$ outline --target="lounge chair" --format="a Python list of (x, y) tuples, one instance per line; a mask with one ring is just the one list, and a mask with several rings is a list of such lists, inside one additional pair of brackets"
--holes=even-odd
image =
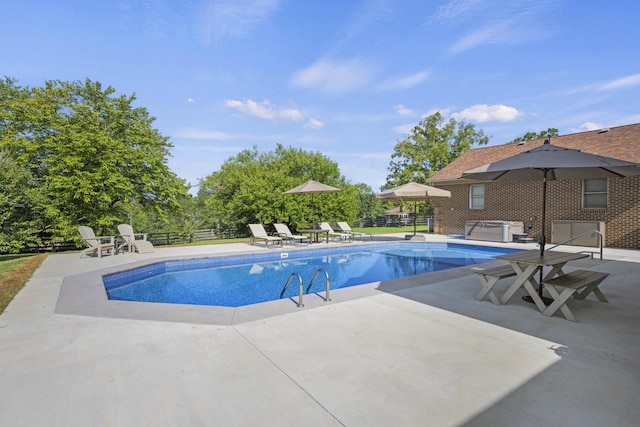
[(272, 246), (276, 244), (282, 245), (283, 238), (276, 236), (272, 236), (268, 235), (262, 224), (248, 224), (252, 235), (249, 242), (253, 245), (255, 242), (255, 240), (262, 240), (265, 242), (265, 246), (268, 247), (270, 242), (272, 243)]
[(360, 232), (352, 230), (348, 223), (344, 222), (337, 222), (337, 226), (339, 227), (342, 232), (346, 233), (351, 234), (355, 237), (355, 236), (359, 236), (363, 241), (365, 236), (369, 236), (373, 241), (373, 235), (372, 233)]
[(328, 231), (328, 235), (334, 239), (338, 239), (342, 242), (351, 242), (353, 238), (353, 235), (348, 233), (339, 233), (334, 231), (330, 224), (326, 222), (323, 222), (318, 225), (320, 225), (320, 229)]
[(117, 253), (115, 242), (115, 236), (95, 236), (94, 230), (90, 227), (86, 226), (79, 226), (78, 230), (82, 236), (83, 240), (87, 243), (88, 247), (81, 252), (80, 257), (86, 254), (92, 253), (97, 254), (100, 259), (103, 252)]
[(275, 226), (276, 231), (279, 235), (286, 242), (290, 242), (294, 245), (296, 241), (300, 241), (300, 243), (304, 243), (309, 244), (310, 242), (310, 238), (306, 236), (292, 234), (289, 228), (286, 224), (280, 223), (274, 223), (274, 228)]
[[(139, 253), (149, 253), (154, 252), (154, 247), (152, 243), (147, 240), (147, 233), (134, 233), (132, 226), (128, 224), (121, 224), (117, 227), (122, 239), (122, 243), (119, 245), (118, 250), (122, 249), (125, 246), (127, 246), (130, 253), (132, 252), (132, 248)], [(142, 239), (136, 239), (136, 236), (142, 236)]]

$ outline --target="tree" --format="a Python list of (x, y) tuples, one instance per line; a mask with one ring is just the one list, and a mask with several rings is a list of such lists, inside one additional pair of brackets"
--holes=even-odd
[(83, 82), (46, 81), (43, 87), (28, 88), (18, 87), (15, 80), (7, 79), (0, 82), (0, 147), (28, 171), (33, 180), (33, 186), (38, 187), (47, 198), (41, 207), (41, 233), (48, 233), (54, 242), (78, 238), (77, 226), (84, 224), (94, 227), (97, 233), (112, 232), (114, 226), (128, 218), (130, 204), (134, 203), (163, 217), (173, 209), (179, 209), (178, 198), (187, 194), (186, 185), (170, 171), (167, 164), (171, 143), (152, 126), (154, 119), (143, 107), (134, 107), (135, 96), (115, 95), (115, 89), (87, 79)]
[(389, 173), (384, 189), (395, 187), (413, 181), (425, 184), (429, 177), (468, 150), (474, 145), (483, 145), (488, 143), (489, 139), (482, 130), (477, 131), (473, 125), (459, 122), (452, 118), (446, 123), (439, 112), (425, 118), (416, 126), (412, 130), (410, 135), (395, 145), (389, 168)]
[(270, 224), (274, 222), (284, 222), (296, 228), (307, 228), (312, 217), (311, 195), (306, 194), (296, 195), (284, 194), (284, 192), (311, 179), (340, 188), (338, 192), (314, 195), (316, 220), (341, 220), (354, 221), (358, 210), (357, 193), (356, 187), (347, 183), (345, 179), (340, 173), (336, 163), (321, 154), (278, 145), (274, 151), (266, 153), (259, 153), (256, 147), (244, 150), (237, 155), (225, 161), (219, 170), (201, 180), (197, 198), (215, 217), (218, 226), (247, 230), (247, 224), (254, 223)]
[(522, 137), (518, 137), (508, 143), (516, 143), (524, 141), (528, 141), (532, 140), (543, 139), (554, 136), (558, 136), (558, 129), (554, 128), (548, 128), (546, 131), (544, 130), (538, 133), (533, 132), (529, 132), (525, 133)]
[(374, 219), (381, 215), (384, 211), (382, 200), (377, 199), (371, 187), (363, 183), (360, 183), (355, 186), (358, 192), (358, 196), (359, 208), (357, 218), (362, 220), (367, 219)]
[(19, 164), (7, 154), (0, 152), (0, 201), (0, 253), (17, 253), (26, 246), (36, 246), (40, 243), (39, 232), (42, 228), (41, 218), (45, 197), (35, 183), (33, 178), (27, 169)]

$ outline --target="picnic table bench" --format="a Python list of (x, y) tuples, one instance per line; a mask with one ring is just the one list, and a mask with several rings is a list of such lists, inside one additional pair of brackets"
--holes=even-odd
[[(551, 316), (559, 309), (567, 320), (577, 321), (573, 314), (565, 302), (572, 296), (577, 299), (583, 299), (593, 292), (601, 302), (608, 302), (608, 300), (599, 288), (600, 283), (610, 274), (606, 273), (586, 270), (575, 270), (548, 280), (543, 280), (542, 283), (554, 300), (541, 314)], [(564, 287), (563, 293), (559, 293), (556, 287)]]
[(483, 286), (480, 292), (476, 295), (475, 299), (479, 301), (483, 300), (485, 296), (489, 296), (490, 300), (496, 305), (500, 305), (501, 303), (499, 299), (493, 291), (494, 285), (501, 279), (514, 276), (517, 274), (510, 264), (506, 265), (474, 271), (474, 273), (478, 275)]

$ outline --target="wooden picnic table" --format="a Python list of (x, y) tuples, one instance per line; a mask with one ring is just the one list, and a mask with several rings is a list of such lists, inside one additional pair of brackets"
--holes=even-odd
[(495, 256), (496, 259), (507, 261), (515, 271), (517, 276), (516, 280), (500, 299), (500, 304), (506, 304), (518, 290), (520, 287), (524, 287), (537, 307), (541, 312), (545, 311), (546, 306), (539, 294), (537, 289), (540, 285), (534, 277), (537, 272), (546, 267), (551, 267), (551, 270), (543, 277), (542, 281), (546, 281), (563, 274), (562, 269), (567, 262), (588, 257), (590, 255), (583, 253), (571, 253), (555, 251), (546, 251), (541, 256), (539, 250), (529, 250), (518, 252)]

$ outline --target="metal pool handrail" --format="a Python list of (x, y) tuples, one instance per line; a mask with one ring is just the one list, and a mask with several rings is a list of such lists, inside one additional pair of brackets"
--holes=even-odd
[(280, 294), (280, 299), (282, 299), (289, 285), (294, 277), (297, 277), (299, 282), (299, 298), (298, 307), (303, 307), (303, 295), (304, 293), (308, 293), (316, 279), (320, 273), (324, 273), (325, 279), (326, 291), (325, 302), (330, 300), (330, 280), (329, 275), (325, 269), (318, 269), (315, 273), (306, 290), (303, 294), (303, 280), (298, 272), (292, 272), (284, 286)]
[(330, 301), (330, 279), (328, 274), (326, 270), (324, 269), (318, 269), (315, 273), (305, 292), (306, 293), (308, 294), (310, 289), (311, 289), (312, 285), (318, 276), (321, 272), (325, 274), (326, 294), (325, 301)]
[[(561, 242), (547, 249), (550, 250), (572, 241), (589, 234), (595, 233), (599, 238), (599, 249), (600, 259), (603, 260), (603, 235), (600, 231), (596, 230), (589, 230), (578, 235)], [(591, 253), (591, 259), (594, 252), (590, 251), (587, 253)], [(587, 252), (586, 250), (582, 252)]]
[(297, 272), (293, 272), (289, 277), (282, 290), (280, 295), (280, 299), (282, 299), (287, 288), (291, 281), (294, 277), (297, 277), (299, 281), (299, 300), (298, 307), (303, 307), (303, 282), (301, 277)]

